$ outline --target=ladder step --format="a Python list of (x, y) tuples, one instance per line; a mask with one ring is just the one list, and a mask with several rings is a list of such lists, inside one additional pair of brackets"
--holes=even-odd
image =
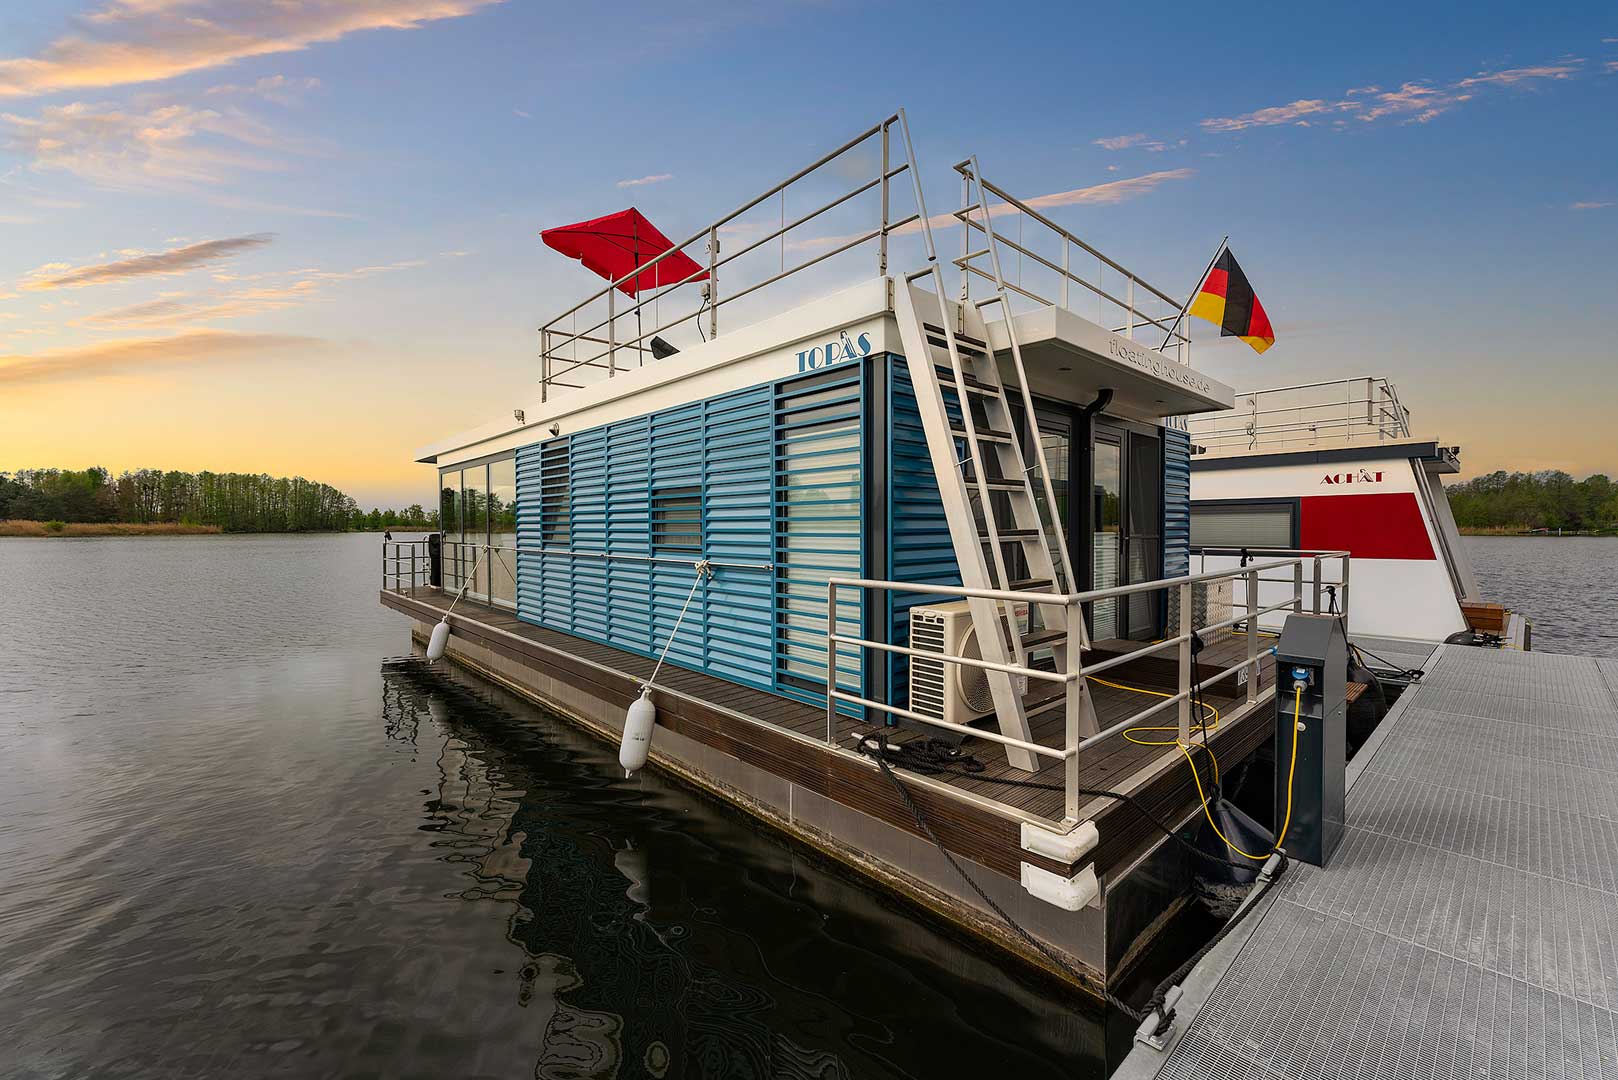
[[(990, 491), (1011, 492), (1021, 492), (1025, 490), (1025, 485), (1022, 481), (990, 478), (983, 481), (983, 485)], [(975, 482), (969, 481), (975, 486)]]
[(1067, 631), (1063, 629), (1043, 628), (1022, 637), (1022, 643), (1026, 649), (1065, 640), (1067, 636)]
[(1047, 578), (1027, 578), (1025, 579), (1015, 579), (1009, 582), (1006, 591), (1021, 592), (1042, 591), (1052, 586), (1052, 580)]
[[(964, 357), (976, 360), (984, 358), (986, 354), (980, 350), (961, 342), (957, 337), (957, 352)], [(927, 339), (929, 345), (941, 351), (947, 360), (948, 354), (948, 342), (941, 338), (929, 334)]]
[[(965, 388), (970, 392), (984, 396), (997, 397), (1001, 396), (1001, 388), (984, 382), (967, 373), (964, 378)], [(939, 378), (941, 383), (955, 387), (956, 383), (952, 372), (940, 372)]]
[[(978, 427), (975, 432), (979, 442), (990, 442), (1010, 444), (1014, 441), (1013, 435), (1008, 432)], [(952, 424), (951, 431), (955, 437), (965, 439), (968, 433), (964, 427)]]
[[(968, 335), (963, 332), (956, 332), (954, 336), (956, 340), (981, 349), (988, 347), (986, 342)], [(923, 326), (930, 334), (940, 337), (947, 336), (943, 327), (930, 323), (924, 322)]]
[[(997, 531), (998, 539), (1003, 540), (1020, 540), (1039, 539), (1040, 531), (1036, 529), (1003, 529)], [(980, 539), (986, 541), (990, 539), (989, 535), (980, 533)]]

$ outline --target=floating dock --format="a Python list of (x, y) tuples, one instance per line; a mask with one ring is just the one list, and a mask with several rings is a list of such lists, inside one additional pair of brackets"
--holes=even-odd
[(1188, 976), (1168, 1043), (1160, 1050), (1137, 1044), (1114, 1079), (1268, 1077), (1584, 1077), (1618, 1077), (1618, 660), (1442, 645), (1348, 769), (1347, 835), (1325, 869), (1295, 862), (1256, 907)]

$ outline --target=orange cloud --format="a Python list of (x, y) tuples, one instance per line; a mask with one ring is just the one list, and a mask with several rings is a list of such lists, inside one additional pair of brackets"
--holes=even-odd
[(468, 15), (500, 0), (302, 0), (269, 4), (253, 0), (113, 0), (84, 19), (88, 31), (63, 34), (34, 55), (0, 60), (0, 97), (17, 97), (156, 81), (225, 65), (247, 58), (297, 51), (357, 32), (379, 29), (415, 29), (427, 23)]
[(154, 275), (173, 275), (225, 259), (271, 242), (274, 234), (253, 234), (192, 244), (158, 253), (141, 255), (117, 261), (72, 268), (60, 263), (47, 264), (33, 271), (20, 285), (25, 290), (38, 291), (80, 287)]
[(207, 330), (154, 339), (129, 339), (47, 351), (35, 354), (0, 356), (0, 385), (48, 382), (148, 370), (178, 364), (240, 360), (274, 353), (305, 352), (325, 347), (320, 339), (299, 336), (270, 334), (239, 334), (223, 331)]

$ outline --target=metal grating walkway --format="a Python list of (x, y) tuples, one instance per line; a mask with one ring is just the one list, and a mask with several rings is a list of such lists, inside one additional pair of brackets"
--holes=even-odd
[(1450, 647), (1441, 648), (1427, 663), (1428, 676), (1401, 699), (1350, 773), (1347, 835), (1327, 870), (1295, 864), (1248, 927), (1223, 942), (1188, 979), (1179, 1024), (1190, 1026), (1165, 1054), (1136, 1046), (1114, 1078), (1520, 1078), (1618, 1080), (1618, 660)]

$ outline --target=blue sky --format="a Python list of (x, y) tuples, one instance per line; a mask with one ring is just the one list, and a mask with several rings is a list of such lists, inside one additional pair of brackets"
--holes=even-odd
[(933, 208), (953, 206), (950, 164), (974, 151), (993, 178), (1024, 197), (1108, 187), (1052, 211), (1066, 226), (1165, 289), (1183, 294), (1226, 232), (1277, 327), (1280, 343), (1261, 358), (1233, 342), (1202, 348), (1196, 363), (1238, 388), (1369, 372), (1398, 380), (1421, 428), (1463, 445), (1468, 472), (1503, 467), (1618, 472), (1618, 443), (1608, 413), (1617, 396), (1618, 10), (1609, 5), (1518, 6), (1257, 6), (1211, 20), (1200, 6), (706, 5), (566, 5), (468, 0), (51, 0), (0, 14), (0, 469), (50, 464), (232, 468), (303, 474), (345, 487), (367, 504), (424, 500), (433, 483), (410, 449), (485, 420), (527, 395), (536, 373), (534, 327), (594, 289), (595, 281), (538, 243), (539, 229), (636, 204), (672, 236), (686, 235), (897, 106), (906, 105)]

